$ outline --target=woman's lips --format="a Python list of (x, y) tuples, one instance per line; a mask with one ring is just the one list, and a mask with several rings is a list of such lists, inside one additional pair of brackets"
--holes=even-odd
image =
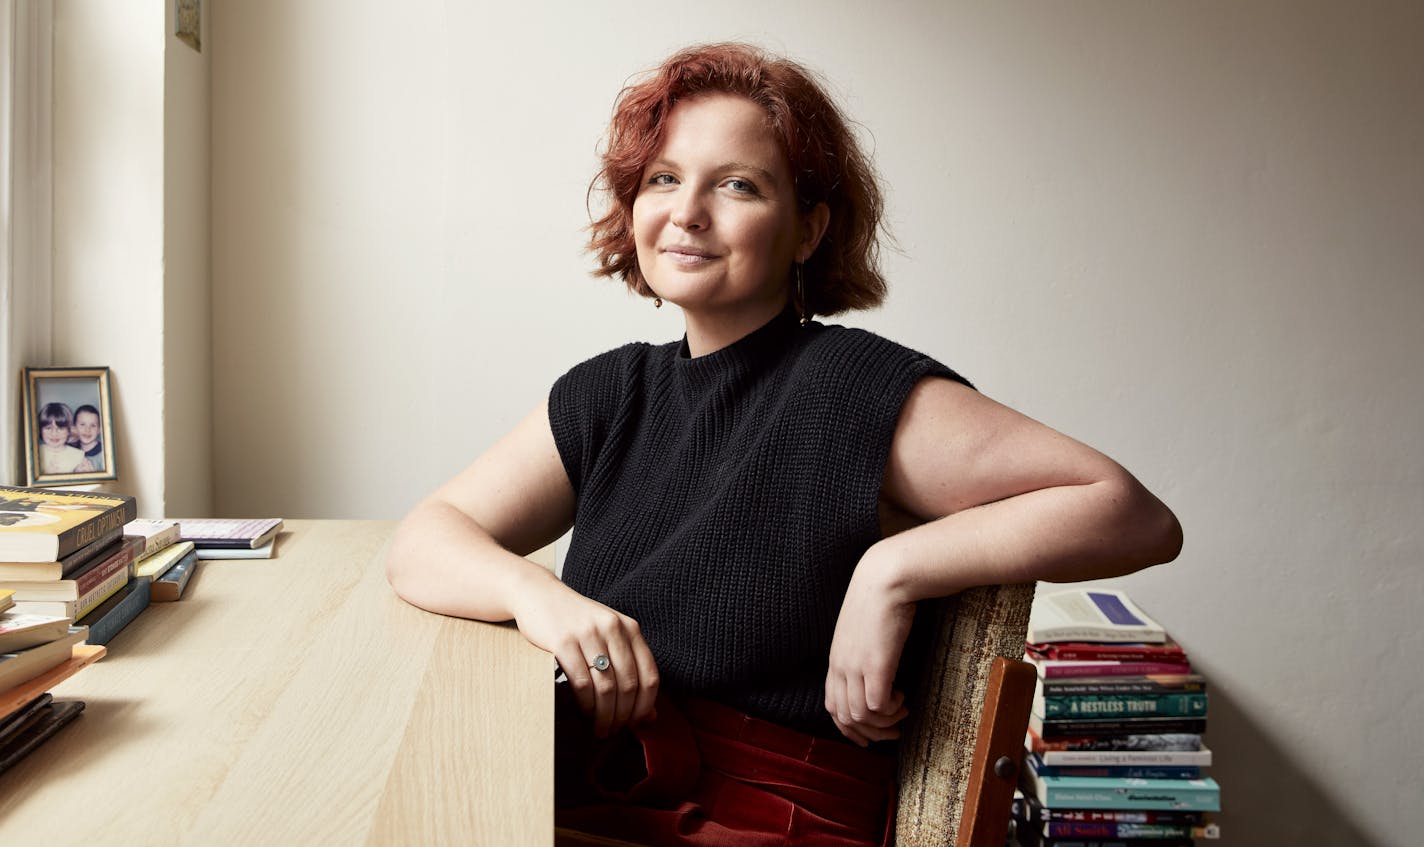
[(717, 257), (710, 252), (699, 248), (688, 246), (675, 245), (663, 249), (663, 253), (671, 259), (676, 264), (687, 266), (693, 266), (703, 264)]

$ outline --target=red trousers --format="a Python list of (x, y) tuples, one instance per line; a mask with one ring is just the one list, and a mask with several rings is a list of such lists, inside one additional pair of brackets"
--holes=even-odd
[(893, 844), (895, 758), (865, 750), (849, 743), (807, 735), (706, 700), (659, 696), (656, 721), (620, 732), (606, 740), (593, 739), (590, 720), (580, 712), (565, 684), (559, 686), (556, 748), (556, 823), (559, 827), (651, 845), (702, 845), (706, 847), (792, 847), (799, 844), (832, 847), (887, 847)]

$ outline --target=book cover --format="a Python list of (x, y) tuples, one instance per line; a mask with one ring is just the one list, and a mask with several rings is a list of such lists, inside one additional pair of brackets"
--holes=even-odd
[(167, 602), (176, 601), (180, 599), (197, 566), (198, 560), (195, 551), (178, 562), (164, 574), (153, 581), (151, 588), (151, 602)]
[(1063, 641), (1084, 642), (1123, 642), (1164, 643), (1167, 639), (1165, 629), (1133, 603), (1126, 593), (1116, 590), (1092, 588), (1073, 588), (1040, 596), (1035, 599), (1031, 612), (1027, 640), (1034, 643)]
[(128, 495), (19, 488), (0, 485), (0, 562), (51, 562), (58, 561), (136, 518), (136, 500)]
[(0, 746), (0, 774), (10, 768), (71, 721), (85, 708), (83, 701), (51, 701), (36, 709), (26, 720), (23, 726), (8, 740)]
[(200, 548), (208, 547), (249, 549), (262, 546), (276, 536), (283, 526), (283, 520), (279, 518), (257, 519), (179, 519), (182, 540), (191, 541)]
[(1030, 730), (1046, 741), (1064, 738), (1123, 736), (1128, 735), (1157, 735), (1191, 733), (1199, 734), (1206, 730), (1205, 718), (1181, 717), (1151, 717), (1092, 719), (1063, 718), (1047, 719), (1038, 714), (1031, 714), (1029, 725)]
[(0, 691), (7, 691), (64, 662), (71, 656), (73, 646), (83, 641), (87, 633), (83, 627), (70, 627), (66, 635), (53, 641), (20, 651), (0, 654)]
[(1153, 696), (1167, 694), (1206, 693), (1207, 687), (1205, 678), (1195, 674), (1152, 674), (1154, 675), (1119, 677), (1063, 677), (1048, 679), (1040, 678), (1038, 685), (1047, 697), (1089, 695), (1146, 695)]
[(1150, 809), (1208, 811), (1220, 811), (1219, 785), (1211, 778), (1195, 780), (1146, 780), (1060, 777), (1028, 775), (1026, 782), (1040, 802), (1047, 808), (1099, 809)]
[(15, 652), (52, 641), (66, 635), (71, 623), (69, 619), (61, 616), (29, 614), (17, 611), (11, 611), (0, 614), (0, 653)]
[(1169, 638), (1162, 644), (1125, 643), (1119, 644), (1110, 644), (1083, 642), (1046, 643), (1042, 644), (1026, 643), (1026, 650), (1029, 655), (1040, 658), (1063, 660), (1091, 661), (1096, 660), (1161, 662), (1175, 664), (1189, 664), (1186, 652), (1177, 642)]
[(1027, 660), (1036, 667), (1039, 675), (1043, 679), (1124, 676), (1144, 676), (1161, 674), (1178, 675), (1190, 674), (1191, 670), (1190, 665), (1151, 662), (1076, 661), (1030, 658)]
[(38, 710), (52, 701), (52, 694), (44, 693), (25, 704), (11, 714), (0, 720), (0, 745), (5, 744), (16, 732), (20, 730), (28, 719)]
[(150, 604), (150, 580), (146, 577), (136, 577), (112, 596), (82, 618), (77, 625), (88, 627), (87, 643), (94, 645), (106, 645)]
[(1078, 750), (1044, 750), (1034, 751), (1047, 766), (1183, 766), (1210, 767), (1212, 763), (1212, 751), (1198, 743), (1195, 749), (1173, 750), (1120, 749)]
[(121, 541), (114, 544), (106, 556), (88, 563), (69, 578), (39, 582), (20, 581), (0, 583), (0, 587), (12, 588), (18, 601), (78, 600), (101, 583), (109, 579), (120, 569), (127, 570), (133, 563), (135, 544)]
[(139, 518), (126, 524), (123, 530), (124, 537), (139, 539), (142, 543), (135, 553), (136, 559), (151, 555), (179, 541), (180, 537), (180, 527), (177, 521), (169, 519), (143, 519)]
[[(1144, 734), (1130, 734), (1111, 736), (1083, 736), (1067, 738), (1044, 739), (1030, 727), (1027, 737), (1026, 744), (1031, 752), (1042, 753), (1061, 751), (1115, 751), (1122, 752), (1133, 751), (1178, 752), (1201, 750), (1201, 735), (1194, 733)], [(1062, 761), (1056, 761), (1045, 755), (1045, 761), (1051, 764), (1067, 764)], [(1174, 761), (1174, 765), (1188, 762)]]
[(145, 558), (137, 562), (134, 569), (135, 576), (155, 578), (160, 576), (195, 550), (193, 543), (185, 541), (173, 545), (151, 556)]
[(14, 604), (14, 590), (0, 589), (0, 612), (7, 610)]
[(121, 528), (116, 528), (103, 534), (97, 539), (58, 561), (38, 562), (0, 562), (0, 580), (9, 581), (41, 581), (68, 578), (99, 555), (107, 552), (112, 544), (121, 538)]
[(68, 660), (9, 690), (0, 690), (0, 719), (7, 717), (30, 701), (51, 689), (83, 668), (103, 657), (106, 651), (104, 646), (82, 644), (74, 647)]

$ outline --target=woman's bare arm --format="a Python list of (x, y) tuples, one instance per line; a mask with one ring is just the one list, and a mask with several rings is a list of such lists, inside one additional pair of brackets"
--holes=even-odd
[(1102, 454), (964, 386), (941, 379), (925, 379), (914, 388), (901, 413), (881, 493), (891, 505), (927, 522), (874, 544), (859, 563), (838, 620), (827, 684), (827, 706), (847, 737), (859, 742), (896, 737), (894, 726), (903, 711), (891, 684), (917, 600), (953, 594), (971, 586), (1041, 580), (1061, 582), (1116, 576), (1176, 558), (1182, 542), (1181, 528), (1172, 512), (1118, 464)]
[[(409, 602), (433, 612), (488, 621), (514, 620), (529, 641), (553, 654), (567, 675), (581, 706), (594, 717), (595, 731), (602, 735), (651, 716), (659, 682), (656, 665), (636, 621), (571, 590), (547, 570), (521, 557), (555, 540), (572, 524), (575, 499), (550, 429), (546, 406), (540, 406), (464, 471), (417, 505), (398, 527), (386, 560), (387, 576), (396, 592)], [(590, 668), (599, 654), (608, 655), (612, 668), (601, 673)]]

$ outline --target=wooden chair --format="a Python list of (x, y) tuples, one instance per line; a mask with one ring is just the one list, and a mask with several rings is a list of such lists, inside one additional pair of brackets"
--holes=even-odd
[[(1017, 782), (1036, 677), (1033, 667), (1017, 658), (1023, 655), (1034, 584), (984, 586), (922, 606), (919, 613), (934, 616), (935, 644), (927, 660), (917, 702), (913, 703), (900, 747), (899, 792), (896, 826), (896, 847), (1003, 847), (1007, 840), (1013, 791)], [(558, 828), (555, 847), (639, 847), (631, 843)]]
[(1036, 677), (1033, 667), (1019, 659), (1023, 653), (1034, 584), (982, 586), (922, 607), (921, 612), (935, 615), (938, 636), (923, 673), (918, 703), (914, 703), (901, 741), (896, 839), (899, 847), (1003, 847), (1007, 837), (1013, 791), (1017, 782)]

